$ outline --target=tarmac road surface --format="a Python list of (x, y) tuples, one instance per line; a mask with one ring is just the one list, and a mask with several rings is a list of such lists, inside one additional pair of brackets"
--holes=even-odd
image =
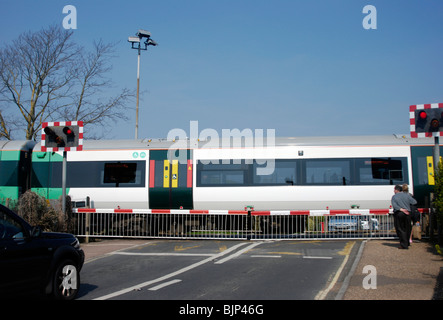
[[(98, 259), (91, 259), (90, 249), (105, 248), (105, 243), (83, 245), (88, 260), (81, 273), (82, 285), (78, 299), (90, 299), (106, 300), (111, 299), (136, 300), (305, 300), (324, 299), (335, 284), (355, 259), (361, 241), (227, 241), (154, 240), (134, 243), (132, 247), (117, 251), (112, 251)], [(113, 245), (118, 249), (118, 243), (116, 239)], [(110, 250), (111, 241), (106, 249)]]
[[(428, 241), (414, 241), (409, 250), (398, 250), (398, 240), (371, 240), (361, 242), (356, 240), (345, 266), (330, 289), (331, 279), (325, 280), (322, 290), (320, 295), (311, 293), (303, 299), (352, 300), (443, 300), (443, 257), (437, 253), (433, 246)], [(232, 241), (204, 241), (205, 246), (200, 245), (202, 241), (128, 240), (118, 240), (105, 240), (81, 245), (86, 255), (87, 262), (82, 273), (82, 288), (79, 299), (91, 299), (98, 296), (94, 292), (97, 285), (88, 280), (88, 268), (94, 269), (96, 260), (108, 261), (107, 257), (112, 257), (116, 251), (139, 250), (144, 247), (150, 247), (152, 252), (163, 252), (161, 244), (168, 244), (174, 247), (173, 253), (199, 252), (203, 254), (217, 255), (226, 246), (225, 250), (236, 243), (243, 243)], [(232, 264), (221, 264), (232, 272), (247, 258), (251, 266), (266, 263), (267, 267), (259, 267), (268, 272), (268, 278), (272, 278), (279, 270), (290, 272), (291, 268), (295, 270), (296, 263), (308, 262), (300, 258), (301, 254), (307, 253), (309, 248), (317, 249), (315, 253), (320, 256), (321, 247), (319, 243), (327, 245), (332, 241), (314, 242), (308, 246), (309, 241), (276, 241), (258, 245), (251, 248), (249, 253), (232, 256), (235, 252), (230, 253)], [(363, 283), (372, 269), (363, 273), (365, 266), (373, 266), (375, 270), (376, 288), (365, 289)], [(178, 276), (164, 282), (182, 280), (169, 283), (170, 288), (178, 289), (178, 285), (184, 285), (184, 279)], [(285, 260), (289, 262), (288, 266), (275, 268), (277, 263)], [(335, 261), (339, 260), (338, 254), (341, 250), (337, 247), (331, 253), (335, 254)], [(256, 242), (246, 242), (244, 246), (238, 248), (237, 252)], [(349, 242), (338, 242), (343, 250)], [(286, 247), (286, 243), (290, 243), (290, 249), (282, 250), (281, 244)], [(156, 290), (157, 294), (166, 295), (166, 291)], [(217, 270), (214, 262), (213, 269), (204, 269), (208, 272)], [(331, 276), (338, 275), (333, 270), (329, 270)], [(203, 275), (203, 269), (195, 268), (194, 272), (200, 271)], [(261, 256), (268, 256), (268, 258), (252, 257), (252, 255)], [(285, 298), (296, 299), (288, 294)], [(305, 277), (305, 283), (310, 281), (309, 277)], [(199, 261), (210, 256), (201, 256)], [(290, 260), (291, 255), (298, 258)], [(285, 259), (273, 257), (278, 255)], [(344, 261), (346, 254), (340, 258)], [(299, 272), (291, 272), (293, 276)], [(201, 288), (200, 295), (205, 292)], [(186, 298), (182, 290), (181, 296)], [(210, 299), (208, 293), (205, 299)], [(265, 299), (271, 299), (269, 294)], [(266, 290), (260, 289), (261, 294)], [(155, 246), (157, 251), (152, 251)], [(337, 271), (337, 263), (334, 270)], [(330, 288), (327, 292), (323, 290)], [(326, 260), (321, 262), (325, 264)]]

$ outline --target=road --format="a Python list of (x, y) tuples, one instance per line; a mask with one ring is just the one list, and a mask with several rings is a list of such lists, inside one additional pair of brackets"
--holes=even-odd
[(85, 264), (81, 273), (82, 286), (79, 295), (79, 300), (219, 300), (305, 300), (324, 299), (336, 281), (345, 276), (346, 271), (353, 262), (360, 241), (233, 241), (151, 240), (142, 245), (128, 249), (122, 250)]

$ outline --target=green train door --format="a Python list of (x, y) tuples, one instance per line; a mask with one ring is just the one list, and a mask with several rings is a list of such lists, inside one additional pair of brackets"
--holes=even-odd
[[(411, 148), (412, 165), (413, 179), (413, 186), (414, 196), (418, 203), (418, 207), (430, 207), (430, 194), (434, 192), (434, 187), (435, 183), (434, 178), (433, 149), (433, 147), (429, 146), (416, 146)], [(440, 145), (440, 154), (443, 154), (443, 147)]]
[(186, 154), (186, 160), (168, 160), (168, 150), (150, 150), (149, 173), (149, 209), (193, 209), (192, 186), (192, 175), (193, 171), (192, 166), (191, 150), (185, 150)]

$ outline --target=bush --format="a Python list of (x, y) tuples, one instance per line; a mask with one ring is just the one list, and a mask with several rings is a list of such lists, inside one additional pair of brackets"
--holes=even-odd
[(435, 177), (434, 201), (433, 204), (436, 210), (436, 219), (438, 231), (438, 237), (437, 241), (441, 243), (442, 243), (442, 238), (443, 216), (443, 161), (441, 158), (438, 165), (438, 171)]
[[(62, 232), (69, 232), (71, 223), (70, 215), (64, 214), (61, 209), (61, 201), (56, 201), (53, 206), (48, 200), (34, 192), (29, 190), (20, 197), (18, 202), (17, 213), (32, 225), (41, 227), (43, 231)], [(67, 212), (71, 212), (70, 201), (67, 201)]]

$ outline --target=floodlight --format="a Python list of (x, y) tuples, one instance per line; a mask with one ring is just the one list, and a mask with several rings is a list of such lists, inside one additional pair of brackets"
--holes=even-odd
[[(139, 100), (139, 96), (140, 74), (140, 54), (142, 50), (147, 51), (149, 45), (153, 46), (157, 46), (157, 43), (151, 39), (150, 40), (151, 34), (148, 30), (139, 29), (137, 33), (136, 32), (136, 37), (129, 37), (127, 42), (131, 42), (131, 48), (138, 50), (137, 78), (137, 90), (136, 113), (135, 137), (138, 140), (138, 118)], [(146, 38), (142, 46), (141, 40), (144, 38)]]
[(139, 29), (136, 35), (140, 38), (144, 37), (148, 38), (152, 35), (151, 34), (150, 32), (145, 30)]
[(138, 37), (132, 37), (132, 36), (128, 38), (128, 42), (134, 43), (138, 43), (140, 42), (140, 38)]

